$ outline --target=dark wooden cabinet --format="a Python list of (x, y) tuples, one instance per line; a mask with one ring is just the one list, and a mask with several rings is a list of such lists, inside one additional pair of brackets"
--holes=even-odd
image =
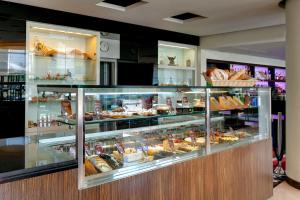
[(136, 36), (123, 34), (121, 35), (120, 50), (120, 59), (118, 62), (118, 79), (117, 81), (118, 85), (154, 85), (157, 81), (157, 76), (155, 68), (158, 58), (158, 40), (154, 39), (147, 35), (140, 35)]

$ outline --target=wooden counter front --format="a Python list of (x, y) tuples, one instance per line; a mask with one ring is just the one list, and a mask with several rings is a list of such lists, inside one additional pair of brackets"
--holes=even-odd
[(265, 200), (272, 196), (273, 187), (272, 180), (272, 164), (271, 139), (260, 141), (252, 144), (240, 146), (240, 147), (206, 156), (152, 171), (81, 191), (77, 190), (77, 169), (60, 172), (27, 179), (8, 183), (0, 185), (0, 199), (3, 200), (53, 200), (90, 200), (88, 199), (102, 200), (187, 200)]

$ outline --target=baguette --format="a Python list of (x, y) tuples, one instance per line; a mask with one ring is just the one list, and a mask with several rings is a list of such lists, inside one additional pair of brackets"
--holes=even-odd
[(229, 76), (229, 80), (241, 80), (241, 76), (244, 74), (246, 74), (246, 70), (241, 70), (237, 72), (230, 77)]

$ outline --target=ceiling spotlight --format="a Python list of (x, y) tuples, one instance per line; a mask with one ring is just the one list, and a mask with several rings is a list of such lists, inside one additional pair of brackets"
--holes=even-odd
[(147, 2), (140, 0), (101, 0), (100, 2), (95, 5), (99, 6), (116, 10), (120, 11), (124, 11), (123, 12), (130, 8), (132, 8), (143, 5), (143, 4), (147, 3)]

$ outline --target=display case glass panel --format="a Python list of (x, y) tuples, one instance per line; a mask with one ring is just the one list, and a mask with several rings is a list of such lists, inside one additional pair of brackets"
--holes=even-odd
[(81, 177), (81, 188), (89, 187), (93, 185), (119, 179), (137, 171), (146, 171), (160, 167), (162, 164), (166, 166), (172, 164), (174, 160), (197, 155), (202, 153), (205, 148), (205, 130), (204, 105), (195, 99), (205, 99), (205, 90), (196, 88), (113, 88), (91, 89), (84, 89), (85, 103), (84, 111), (85, 113), (85, 133), (84, 137), (85, 141), (84, 145), (84, 154), (81, 159), (79, 150), (79, 164), (82, 158), (82, 166)]
[[(271, 116), (270, 109), (270, 88), (216, 88), (194, 87), (111, 87), (89, 86), (39, 86), (39, 93), (42, 97), (47, 96), (55, 99), (52, 106), (47, 102), (40, 102), (39, 112), (42, 119), (49, 116), (58, 123), (57, 127), (65, 129), (58, 134), (41, 133), (44, 127), (41, 127), (38, 141), (39, 145), (63, 152), (65, 160), (78, 158), (78, 188), (82, 189), (128, 177), (137, 174), (167, 166), (240, 145), (249, 143), (269, 137)], [(77, 146), (77, 154), (74, 154), (74, 146)]]
[(270, 107), (271, 109), (270, 94), (270, 88), (213, 88), (208, 90), (208, 94), (210, 101), (210, 107), (208, 115), (212, 120), (215, 117), (222, 117), (223, 119), (216, 122), (207, 124), (207, 129), (210, 133), (210, 143), (211, 151), (217, 151), (221, 148), (228, 147), (245, 142), (247, 142), (255, 137), (268, 136), (271, 130), (270, 126), (271, 118)]
[(31, 110), (30, 112), (37, 114), (37, 124), (31, 126), (36, 126), (37, 134), (29, 137), (31, 141), (26, 146), (25, 152), (26, 168), (27, 168), (65, 162), (75, 160), (77, 156), (76, 139), (76, 132), (77, 134), (76, 125), (69, 124), (69, 121), (76, 118), (77, 106), (77, 90), (68, 89), (68, 90), (59, 89), (55, 90), (38, 90), (37, 103), (37, 110)]

